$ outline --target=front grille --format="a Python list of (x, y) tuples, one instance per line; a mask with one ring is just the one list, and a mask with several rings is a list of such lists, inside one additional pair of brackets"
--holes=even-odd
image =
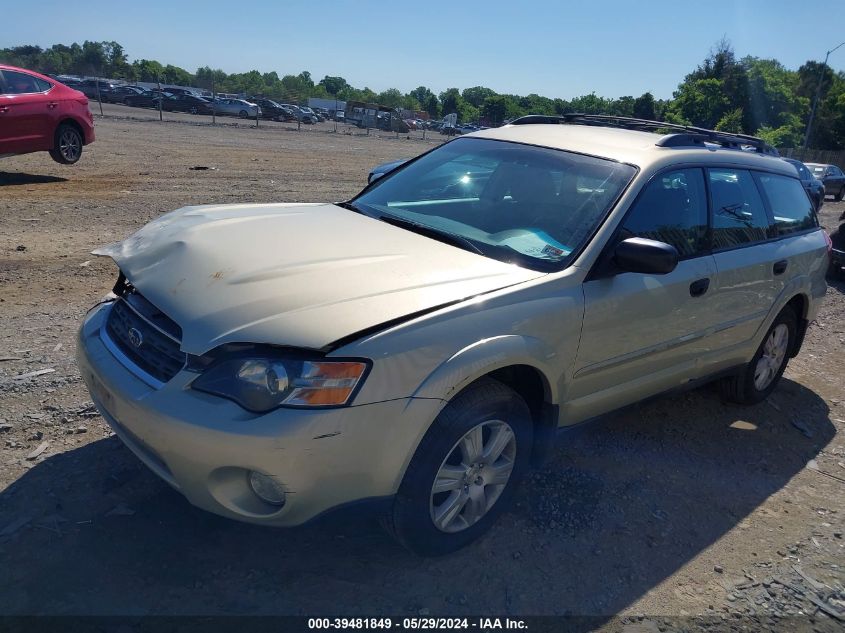
[(175, 376), (186, 363), (186, 354), (180, 350), (181, 330), (175, 323), (149, 303), (137, 292), (130, 290), (125, 293), (114, 302), (108, 316), (106, 324), (106, 334), (122, 354), (143, 371), (159, 381), (166, 382)]

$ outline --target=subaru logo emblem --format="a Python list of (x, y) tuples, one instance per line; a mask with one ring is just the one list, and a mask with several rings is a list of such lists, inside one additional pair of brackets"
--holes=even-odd
[(143, 344), (143, 335), (137, 328), (131, 327), (128, 331), (128, 338), (133, 347), (138, 348)]

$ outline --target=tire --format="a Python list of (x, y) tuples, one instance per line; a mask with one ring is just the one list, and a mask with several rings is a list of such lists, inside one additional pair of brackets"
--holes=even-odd
[(243, 119), (248, 117), (249, 115), (247, 111), (245, 110), (241, 110), (239, 113), (239, 118), (241, 118)]
[(791, 307), (787, 306), (779, 314), (770, 327), (750, 363), (737, 375), (724, 378), (720, 381), (721, 396), (727, 401), (749, 405), (761, 402), (775, 389), (785, 369), (797, 335), (797, 317)]
[(198, 114), (198, 110), (197, 107), (193, 106), (189, 108), (189, 113), (193, 115), (197, 115)]
[[(422, 556), (437, 556), (458, 550), (475, 540), (488, 530), (512, 500), (515, 491), (530, 466), (533, 431), (529, 409), (525, 402), (515, 391), (494, 379), (482, 378), (457, 395), (439, 414), (421, 441), (409, 465), (391, 508), (382, 516), (382, 524), (388, 532), (410, 551)], [(433, 488), (439, 473), (444, 490), (436, 493)]]
[(84, 142), (81, 132), (74, 126), (63, 122), (56, 130), (54, 144), (54, 148), (49, 151), (51, 158), (55, 161), (61, 164), (70, 165), (76, 163), (81, 156)]
[(834, 201), (839, 202), (841, 202), (845, 196), (845, 184), (843, 184), (839, 191), (834, 197)]
[(131, 106), (130, 100), (127, 98), (125, 98), (122, 103), (126, 106)]

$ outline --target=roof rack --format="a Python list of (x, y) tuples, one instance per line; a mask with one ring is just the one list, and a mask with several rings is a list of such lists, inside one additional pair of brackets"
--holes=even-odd
[(752, 150), (758, 153), (779, 156), (777, 150), (761, 139), (750, 135), (722, 132), (703, 128), (660, 121), (610, 115), (598, 115), (578, 113), (571, 113), (558, 116), (544, 115), (528, 115), (512, 120), (511, 125), (536, 124), (569, 124), (611, 127), (652, 132), (663, 130), (670, 131), (655, 144), (661, 147), (704, 147), (705, 143), (716, 144), (729, 149)]

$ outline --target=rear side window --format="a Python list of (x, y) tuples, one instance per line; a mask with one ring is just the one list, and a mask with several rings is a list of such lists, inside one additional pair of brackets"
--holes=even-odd
[(662, 173), (649, 183), (634, 204), (623, 224), (622, 234), (624, 238), (635, 236), (661, 241), (673, 245), (678, 251), (681, 257), (692, 257), (704, 250), (707, 227), (707, 205), (703, 174), (700, 169), (685, 169)]
[(762, 198), (750, 172), (745, 170), (727, 169), (710, 169), (708, 173), (712, 207), (712, 216), (713, 246), (714, 250), (728, 249), (763, 241), (767, 239), (769, 231), (769, 221)]
[(5, 94), (25, 94), (43, 92), (48, 90), (52, 87), (50, 83), (27, 74), (14, 71), (4, 70), (0, 72), (0, 93)]
[(814, 228), (818, 226), (811, 202), (800, 182), (792, 178), (768, 173), (759, 173), (758, 177), (773, 213), (775, 225), (779, 234), (787, 234)]

